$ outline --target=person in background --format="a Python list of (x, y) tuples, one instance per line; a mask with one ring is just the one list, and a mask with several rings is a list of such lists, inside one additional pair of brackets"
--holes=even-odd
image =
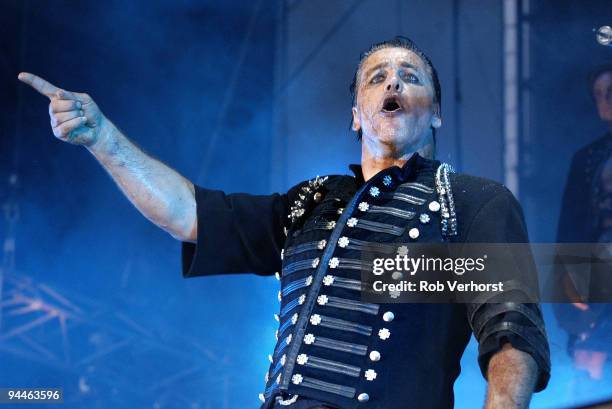
[[(557, 243), (596, 243), (607, 244), (612, 243), (612, 64), (599, 67), (590, 74), (588, 83), (599, 117), (606, 127), (604, 134), (575, 153), (572, 161), (563, 196), (557, 236)], [(571, 273), (563, 276), (563, 293), (572, 303), (555, 305), (555, 313), (560, 325), (568, 334), (568, 352), (573, 359), (577, 369), (586, 371), (592, 380), (602, 380), (605, 362), (609, 360), (612, 350), (612, 306), (602, 302), (609, 301), (612, 293), (612, 284), (609, 280), (610, 266), (602, 266), (598, 263), (592, 263), (593, 267), (589, 273), (588, 298), (603, 303), (594, 303), (584, 302), (584, 295), (577, 289), (581, 286), (570, 279)], [(610, 254), (604, 255), (609, 258)]]

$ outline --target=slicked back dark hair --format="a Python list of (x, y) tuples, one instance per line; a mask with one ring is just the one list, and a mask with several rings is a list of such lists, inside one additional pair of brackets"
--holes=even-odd
[[(373, 44), (365, 51), (360, 54), (359, 63), (355, 72), (349, 88), (352, 100), (352, 107), (356, 106), (357, 92), (357, 84), (359, 80), (359, 75), (364, 61), (372, 54), (382, 49), (389, 48), (403, 48), (412, 51), (421, 58), (427, 67), (431, 78), (434, 89), (434, 101), (438, 106), (438, 114), (441, 114), (441, 88), (437, 72), (433, 64), (427, 55), (409, 38), (402, 36), (397, 36), (392, 39)], [(362, 129), (357, 130), (357, 139), (362, 140)], [(432, 132), (435, 140), (436, 129), (432, 127)], [(352, 129), (352, 116), (349, 128)]]

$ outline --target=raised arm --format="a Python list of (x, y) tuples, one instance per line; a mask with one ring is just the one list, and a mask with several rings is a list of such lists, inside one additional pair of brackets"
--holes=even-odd
[(67, 91), (57, 87), (37, 76), (29, 73), (19, 73), (19, 79), (50, 99), (49, 110), (53, 132), (58, 139), (72, 144), (85, 146), (103, 166), (131, 202), (145, 217), (177, 239), (184, 241), (195, 242), (197, 235), (197, 218), (193, 184), (178, 173), (161, 162), (147, 155), (118, 130), (116, 126), (105, 117), (97, 105), (88, 94)]

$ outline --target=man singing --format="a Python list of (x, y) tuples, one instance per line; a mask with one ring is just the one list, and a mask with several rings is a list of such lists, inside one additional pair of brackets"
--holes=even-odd
[(410, 39), (398, 37), (375, 45), (362, 55), (351, 86), (353, 100), (351, 125), (362, 145), (361, 165), (351, 165), (354, 176), (327, 176), (300, 183), (285, 194), (262, 195), (228, 194), (199, 187), (137, 148), (105, 117), (89, 95), (61, 90), (33, 74), (21, 73), (18, 78), (51, 99), (50, 114), (54, 135), (64, 141), (85, 146), (104, 166), (131, 202), (150, 220), (183, 242), (183, 276), (252, 272), (263, 275), (275, 274), (280, 281), (277, 343), (270, 356), (261, 408), (313, 409), (317, 408), (436, 409), (453, 407), (453, 384), (460, 371), (460, 359), (472, 333), (479, 342), (479, 365), (488, 383), (486, 409), (526, 408), (534, 391), (544, 390), (550, 376), (549, 348), (538, 304), (476, 302), (468, 304), (365, 303), (361, 299), (361, 250), (372, 244), (446, 242), (479, 243), (528, 242), (521, 208), (511, 193), (497, 182), (451, 172), (450, 166), (434, 160), (436, 129), (441, 126), (441, 91), (436, 70), (427, 56)]

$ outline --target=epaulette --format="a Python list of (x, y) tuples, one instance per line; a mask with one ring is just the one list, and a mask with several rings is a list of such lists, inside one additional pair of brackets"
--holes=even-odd
[(330, 177), (326, 176), (323, 177), (317, 176), (315, 178), (305, 182), (299, 191), (296, 198), (290, 208), (290, 211), (287, 217), (291, 220), (291, 224), (295, 223), (300, 218), (304, 215), (309, 204), (313, 201), (318, 191)]
[(446, 163), (442, 163), (437, 169), (435, 175), (435, 185), (438, 196), (438, 201), (440, 205), (441, 227), (441, 232), (443, 236), (457, 236), (457, 220), (453, 195), (449, 175), (450, 173), (454, 173), (452, 166)]

